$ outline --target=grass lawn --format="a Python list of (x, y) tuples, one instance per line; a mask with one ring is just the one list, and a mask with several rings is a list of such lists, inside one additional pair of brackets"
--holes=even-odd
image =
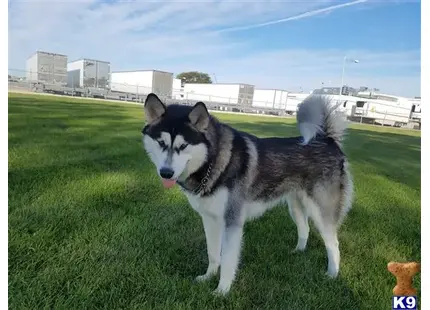
[[(356, 196), (353, 208), (339, 234), (341, 257), (340, 276), (335, 280), (326, 279), (326, 252), (322, 241), (312, 226), (307, 251), (301, 254), (289, 254), (296, 244), (296, 229), (285, 207), (274, 209), (259, 219), (246, 225), (242, 259), (237, 279), (228, 298), (216, 298), (211, 293), (217, 284), (217, 278), (203, 284), (194, 283), (194, 277), (205, 272), (207, 261), (204, 232), (200, 218), (188, 205), (178, 189), (164, 190), (142, 147), (140, 131), (143, 125), (143, 106), (47, 96), (9, 94), (9, 197), (9, 309), (267, 309), (391, 309), (391, 298), (396, 279), (385, 268), (389, 261), (420, 261), (420, 132), (356, 125), (352, 125), (345, 143), (345, 151), (349, 157), (355, 182)], [(284, 136), (297, 135), (295, 119), (219, 114), (220, 119), (259, 136)], [(414, 286), (420, 288), (420, 275), (415, 277)]]

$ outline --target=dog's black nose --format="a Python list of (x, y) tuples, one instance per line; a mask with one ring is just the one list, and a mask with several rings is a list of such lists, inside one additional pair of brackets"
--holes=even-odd
[(172, 169), (163, 167), (163, 168), (160, 169), (160, 176), (165, 179), (169, 179), (173, 177), (174, 173), (174, 171)]

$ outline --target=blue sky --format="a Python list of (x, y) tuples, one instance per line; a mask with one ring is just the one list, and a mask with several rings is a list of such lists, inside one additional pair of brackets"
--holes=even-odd
[(419, 1), (368, 0), (348, 1), (317, 0), (313, 1), (174, 1), (162, 1), (156, 2), (132, 1), (122, 2), (114, 1), (102, 2), (93, 0), (61, 1), (36, 0), (18, 1), (11, 0), (9, 6), (9, 70), (12, 74), (14, 69), (25, 69), (25, 61), (36, 49), (67, 54), (70, 61), (82, 57), (111, 61), (112, 70), (158, 69), (178, 73), (189, 70), (197, 70), (215, 74), (218, 82), (249, 83), (259, 87), (309, 91), (322, 85), (338, 86), (341, 80), (342, 60), (345, 55), (352, 59), (359, 59), (359, 64), (348, 63), (345, 72), (345, 83), (351, 86), (366, 86), (380, 88), (383, 92), (407, 96), (420, 96), (420, 91), (421, 5)]

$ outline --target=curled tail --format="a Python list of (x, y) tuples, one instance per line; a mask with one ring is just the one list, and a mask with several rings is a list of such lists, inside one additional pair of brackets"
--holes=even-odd
[(327, 96), (315, 95), (310, 95), (301, 103), (297, 113), (297, 120), (299, 129), (302, 136), (304, 145), (308, 143), (319, 134), (331, 138), (340, 146), (347, 124), (345, 117), (342, 113), (336, 110), (340, 104), (331, 104), (331, 100)]

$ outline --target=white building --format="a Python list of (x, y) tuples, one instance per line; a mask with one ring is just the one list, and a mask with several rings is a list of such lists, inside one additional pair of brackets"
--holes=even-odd
[(69, 87), (80, 88), (86, 87), (93, 88), (98, 88), (105, 89), (109, 88), (111, 76), (110, 62), (90, 59), (80, 59), (67, 63), (67, 84)]
[(27, 81), (40, 82), (48, 84), (54, 84), (64, 86), (67, 84), (67, 61), (68, 57), (65, 55), (54, 53), (39, 51), (37, 51), (27, 59), (26, 64), (26, 77)]
[(186, 83), (184, 86), (184, 99), (194, 100), (206, 102), (214, 102), (228, 104), (250, 106), (252, 105), (253, 98), (254, 92), (254, 86), (247, 84), (225, 84), (221, 83), (217, 84), (208, 84)]
[(153, 92), (160, 96), (172, 97), (173, 79), (173, 73), (156, 70), (137, 70), (135, 71), (120, 71), (112, 72), (111, 77), (111, 90), (114, 91), (134, 94), (143, 95)]

